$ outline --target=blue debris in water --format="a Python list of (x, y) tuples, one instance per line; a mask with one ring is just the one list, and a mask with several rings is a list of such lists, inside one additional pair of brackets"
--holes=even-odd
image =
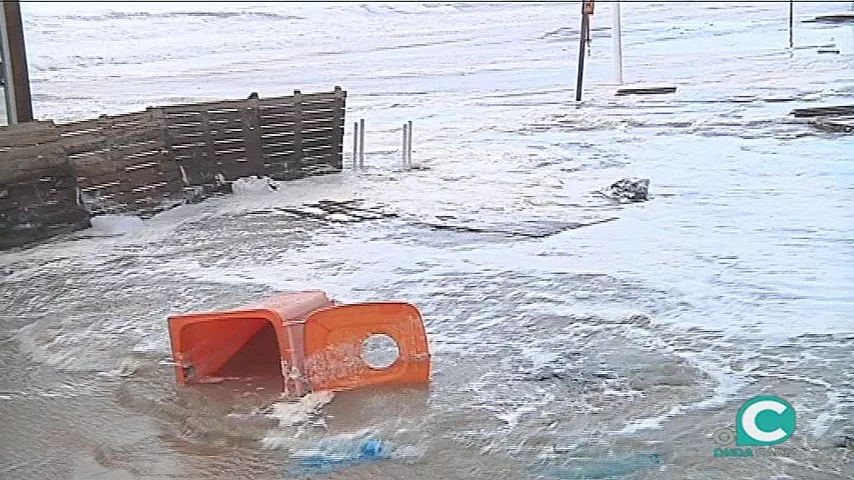
[(326, 473), (337, 469), (350, 467), (369, 462), (388, 459), (392, 457), (392, 447), (381, 439), (370, 438), (360, 440), (356, 442), (343, 442), (339, 440), (335, 442), (321, 442), (316, 449), (312, 449), (307, 456), (304, 451), (297, 466), (291, 473), (297, 475), (307, 475), (315, 473)]
[(639, 453), (616, 457), (608, 457), (589, 459), (580, 459), (572, 460), (560, 465), (548, 465), (537, 468), (545, 478), (554, 479), (592, 480), (607, 479), (618, 479), (623, 478), (638, 471), (657, 467), (663, 464), (662, 454), (655, 452)]

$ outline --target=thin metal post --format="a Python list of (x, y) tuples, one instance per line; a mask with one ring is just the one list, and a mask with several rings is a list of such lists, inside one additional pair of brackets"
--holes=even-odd
[(619, 85), (623, 85), (623, 70), (622, 53), (621, 30), (621, 11), (620, 0), (616, 0), (613, 4), (614, 5), (613, 18), (613, 25), (612, 32), (613, 38), (614, 64), (616, 80)]
[(413, 123), (410, 119), (408, 122), (408, 135), (407, 156), (407, 160), (408, 168), (411, 169), (412, 167), (412, 150), (413, 128)]
[(582, 0), (582, 20), (580, 34), (580, 39), (579, 56), (577, 72), (576, 97), (576, 101), (581, 101), (582, 95), (582, 90), (584, 67), (584, 61), (587, 33), (589, 19), (587, 11), (587, 0)]
[(789, 47), (793, 49), (793, 12), (794, 0), (790, 0), (789, 5)]
[(353, 153), (352, 157), (353, 169), (356, 169), (358, 166), (357, 159), (358, 155), (359, 135), (359, 123), (354, 121), (353, 136)]
[(401, 152), (402, 164), (402, 168), (405, 170), (408, 166), (407, 158), (408, 140), (409, 133), (408, 126), (405, 122), (402, 129), (402, 148)]
[(359, 167), (363, 169), (364, 167), (365, 142), (365, 120), (360, 118), (360, 123), (359, 134), (360, 138), (359, 159)]

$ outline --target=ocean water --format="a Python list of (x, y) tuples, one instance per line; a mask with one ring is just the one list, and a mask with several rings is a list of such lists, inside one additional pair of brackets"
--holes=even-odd
[[(854, 137), (821, 132), (788, 114), (794, 108), (854, 103), (854, 24), (803, 23), (817, 15), (850, 11), (850, 2), (796, 3), (793, 45), (789, 46), (788, 3), (626, 2), (621, 7), (626, 84), (678, 86), (675, 95), (616, 98), (611, 53), (611, 4), (597, 3), (582, 103), (573, 102), (580, 8), (577, 3), (56, 3), (23, 4), (36, 116), (68, 121), (171, 103), (328, 90), (338, 84), (348, 91), (347, 165), (354, 120), (367, 120), (366, 169), (285, 183), (271, 191), (263, 181), (241, 183), (234, 195), (180, 207), (148, 220), (107, 219), (97, 228), (0, 255), (0, 416), (0, 478), (292, 478), (304, 451), (367, 433), (409, 453), (308, 475), (315, 478), (634, 478), (638, 479), (851, 478), (854, 450), (842, 447), (854, 428), (854, 267)], [(168, 314), (238, 306), (275, 291), (320, 287), (342, 301), (404, 299), (421, 307), (431, 342), (434, 375), (430, 389), (353, 391), (288, 403), (262, 383), (176, 387), (165, 320)], [(714, 459), (715, 433), (730, 427), (742, 402), (761, 393), (782, 396), (797, 409), (798, 425), (785, 456)], [(300, 219), (281, 209), (326, 200), (356, 200), (362, 208), (397, 216), (367, 221)], [(626, 175), (649, 178), (651, 199), (640, 204), (617, 204), (596, 192)], [(413, 171), (400, 170), (400, 125), (414, 121)], [(840, 54), (818, 54), (831, 44)]]

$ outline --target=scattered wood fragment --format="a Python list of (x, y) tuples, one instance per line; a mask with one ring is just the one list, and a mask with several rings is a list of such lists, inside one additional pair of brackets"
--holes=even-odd
[(797, 118), (821, 117), (824, 116), (854, 116), (854, 105), (848, 105), (844, 106), (822, 107), (811, 108), (795, 109), (790, 113)]
[(675, 93), (678, 87), (649, 87), (647, 88), (630, 88), (618, 89), (616, 94), (617, 96), (636, 95), (661, 94), (666, 94)]

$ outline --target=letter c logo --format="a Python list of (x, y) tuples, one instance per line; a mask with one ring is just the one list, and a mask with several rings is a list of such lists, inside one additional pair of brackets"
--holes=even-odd
[(775, 445), (781, 443), (790, 437), (794, 431), (796, 422), (794, 408), (787, 402), (779, 397), (771, 396), (760, 396), (747, 401), (739, 410), (736, 420), (737, 433), (736, 444), (740, 446), (745, 445), (762, 446)]

